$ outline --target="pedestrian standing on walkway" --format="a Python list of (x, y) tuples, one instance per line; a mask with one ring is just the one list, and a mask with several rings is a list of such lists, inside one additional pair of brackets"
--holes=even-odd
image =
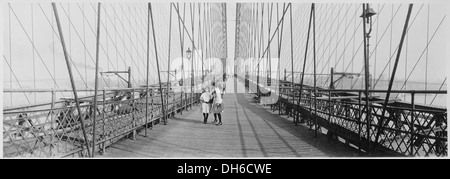
[[(224, 106), (222, 98), (222, 94), (220, 88), (221, 87), (216, 86), (216, 83), (214, 82), (212, 82), (212, 85), (214, 90), (212, 93), (214, 98), (211, 112), (214, 113), (214, 117), (215, 119), (213, 123), (216, 123), (216, 125), (222, 125), (222, 121), (221, 114), (224, 108)], [(218, 124), (217, 122), (217, 118), (219, 118)]]
[(203, 114), (204, 120), (204, 124), (206, 124), (210, 111), (211, 106), (210, 101), (212, 99), (212, 95), (210, 94), (209, 89), (204, 87), (202, 90), (202, 93), (200, 97), (201, 105), (201, 109)]

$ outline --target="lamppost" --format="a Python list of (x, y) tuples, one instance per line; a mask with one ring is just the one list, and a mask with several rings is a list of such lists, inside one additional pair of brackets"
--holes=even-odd
[[(370, 79), (369, 64), (369, 44), (370, 34), (372, 30), (372, 16), (376, 14), (372, 8), (370, 8), (368, 3), (366, 3), (365, 8), (363, 3), (363, 12), (361, 16), (359, 17), (363, 18), (363, 22), (365, 22), (365, 24), (363, 24), (364, 28), (364, 35), (366, 42), (365, 52), (364, 56), (365, 60), (365, 78), (366, 87), (369, 89), (371, 89)], [(366, 30), (366, 24), (369, 24), (369, 28), (367, 32)], [(370, 96), (370, 94), (365, 94), (368, 96)]]
[[(193, 96), (193, 91), (194, 81), (193, 66), (193, 59), (191, 62), (191, 108), (192, 110)], [(186, 57), (189, 59), (187, 60), (191, 60), (192, 51), (191, 51), (189, 47), (188, 46), (188, 50), (186, 52)]]
[[(366, 117), (366, 121), (367, 129), (366, 127), (368, 143), (367, 149), (370, 149), (370, 141), (371, 143), (370, 136), (370, 131), (372, 127), (370, 126), (371, 122), (370, 120), (371, 118), (371, 111), (369, 101), (369, 92), (368, 92), (370, 87), (369, 84), (370, 73), (369, 72), (369, 42), (370, 34), (372, 30), (372, 16), (376, 14), (371, 7), (370, 9), (368, 3), (365, 4), (363, 4), (363, 12), (361, 16), (360, 16), (363, 20), (364, 45), (365, 43), (364, 55), (365, 77), (365, 97)], [(370, 24), (369, 31), (366, 31), (366, 23)]]

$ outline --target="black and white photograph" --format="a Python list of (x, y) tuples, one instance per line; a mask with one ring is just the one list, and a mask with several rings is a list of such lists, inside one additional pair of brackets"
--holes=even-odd
[[(18, 159), (118, 159), (122, 158), (145, 159), (311, 159), (448, 158), (447, 78), (449, 67), (449, 3), (443, 0), (419, 1), (324, 1), (257, 1), (253, 0), (219, 1), (76, 1), (62, 0), (58, 1), (1, 1), (0, 27), (2, 82), (1, 108), (2, 130), (1, 158)], [(233, 172), (233, 166), (224, 165), (220, 168), (192, 166), (188, 163), (173, 169), (174, 173), (203, 173), (207, 175), (219, 169)], [(275, 166), (245, 165), (247, 174), (257, 171), (269, 173)]]

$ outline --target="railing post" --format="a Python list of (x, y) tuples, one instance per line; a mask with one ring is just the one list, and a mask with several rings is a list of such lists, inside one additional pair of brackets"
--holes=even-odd
[(331, 124), (331, 112), (332, 114), (331, 109), (332, 105), (331, 98), (331, 90), (329, 90), (328, 93), (329, 98), (328, 99), (328, 105), (329, 103), (328, 108), (328, 113), (329, 111), (328, 119), (328, 123)]
[(173, 96), (172, 97), (172, 115), (175, 116), (176, 112), (177, 105), (176, 104), (176, 94), (173, 90), (172, 92)]
[(184, 102), (185, 102), (183, 107), (185, 111), (188, 111), (188, 107), (187, 109), (188, 103), (188, 95), (185, 90), (184, 95), (184, 100), (185, 98)]
[[(102, 90), (103, 94), (103, 103), (102, 122), (103, 120), (102, 133), (103, 139), (106, 139), (106, 135), (105, 131), (106, 121), (105, 117), (106, 111), (106, 90)], [(104, 142), (102, 144), (102, 150), (101, 150), (103, 154), (105, 151), (105, 147), (106, 149), (105, 144), (106, 140), (104, 140)]]
[(366, 100), (365, 98), (366, 105), (365, 103), (366, 109), (366, 118), (365, 116), (366, 122), (367, 138), (368, 142), (367, 145), (368, 153), (372, 152), (371, 151), (370, 146), (371, 141), (370, 132), (371, 127), (370, 124), (370, 119), (371, 121), (370, 116), (371, 116), (370, 113), (372, 111), (368, 111), (370, 110), (370, 106), (368, 93), (365, 93), (365, 96)]
[(135, 99), (135, 91), (136, 90), (132, 89), (131, 94), (131, 100), (132, 98), (131, 104), (132, 110), (131, 108), (132, 118), (132, 129), (133, 127), (132, 134), (132, 140), (136, 140), (136, 121), (135, 108), (136, 104)]
[[(50, 125), (50, 129), (53, 129), (53, 125), (54, 125), (53, 121), (55, 118), (55, 111), (52, 110), (55, 108), (56, 94), (53, 88), (52, 87), (51, 96), (52, 96), (51, 99), (51, 116)], [(49, 149), (50, 157), (52, 157), (53, 138), (53, 134), (54, 136), (53, 132), (50, 136), (50, 147)]]
[(312, 130), (312, 91), (313, 90), (309, 89), (309, 119), (308, 119), (310, 127), (309, 129)]
[(411, 114), (410, 133), (411, 131), (410, 144), (411, 147), (410, 152), (410, 156), (413, 156), (414, 154), (414, 125), (415, 117), (414, 113), (415, 107), (415, 93), (413, 92), (411, 92), (411, 99), (412, 109)]
[[(279, 110), (278, 108), (279, 112), (279, 115), (281, 115), (281, 110), (282, 104), (281, 106), (282, 101), (281, 103), (282, 98), (283, 88), (282, 90), (280, 86), (279, 91), (278, 106)], [(282, 84), (281, 82), (280, 84)]]
[(154, 104), (153, 90), (153, 88), (150, 92), (152, 98), (151, 99), (151, 116), (152, 116), (150, 120), (151, 120), (151, 129), (153, 129), (154, 123), (153, 117), (155, 116), (153, 116)]
[(180, 96), (180, 104), (179, 102), (180, 106), (179, 104), (180, 108), (180, 114), (183, 115), (183, 92), (181, 89)]
[[(362, 111), (361, 107), (362, 95), (362, 91), (359, 91), (358, 94), (358, 134), (360, 141), (361, 139), (361, 127)], [(361, 150), (361, 146), (358, 146), (358, 149)]]

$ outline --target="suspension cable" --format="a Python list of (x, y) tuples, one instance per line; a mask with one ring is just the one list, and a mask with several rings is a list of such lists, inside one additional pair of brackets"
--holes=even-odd
[[(12, 69), (11, 65), (10, 64), (7, 60), (4, 54), (3, 56), (5, 61), (10, 69), (10, 72), (15, 79), (21, 89), (23, 89), (23, 88), (20, 82)], [(31, 103), (28, 97), (24, 91), (23, 93), (27, 100), (30, 105)], [(11, 107), (12, 105), (12, 98), (11, 99)], [(9, 82), (12, 84), (12, 81)], [(12, 96), (12, 92), (11, 95)], [(12, 87), (11, 88), (12, 90)]]
[[(439, 89), (440, 91), (444, 85), (446, 81), (447, 77), (446, 76), (442, 83)], [(430, 101), (430, 105), (432, 105), (434, 101), (438, 94), (435, 94), (435, 95), (431, 102)]]
[[(36, 53), (46, 69), (50, 76), (56, 84), (58, 89), (59, 89), (59, 87), (55, 79), (51, 74), (51, 73), (39, 52), (36, 48), (34, 44), (35, 43), (31, 43), (32, 42), (30, 37), (28, 33), (26, 31), (24, 27), (14, 10), (11, 6), (9, 2), (8, 4), (9, 8), (14, 15), (16, 19), (19, 23), (19, 24), (26, 35), (28, 39), (29, 40), (33, 47), (36, 52)], [(61, 92), (60, 92), (61, 94), (63, 93)]]

